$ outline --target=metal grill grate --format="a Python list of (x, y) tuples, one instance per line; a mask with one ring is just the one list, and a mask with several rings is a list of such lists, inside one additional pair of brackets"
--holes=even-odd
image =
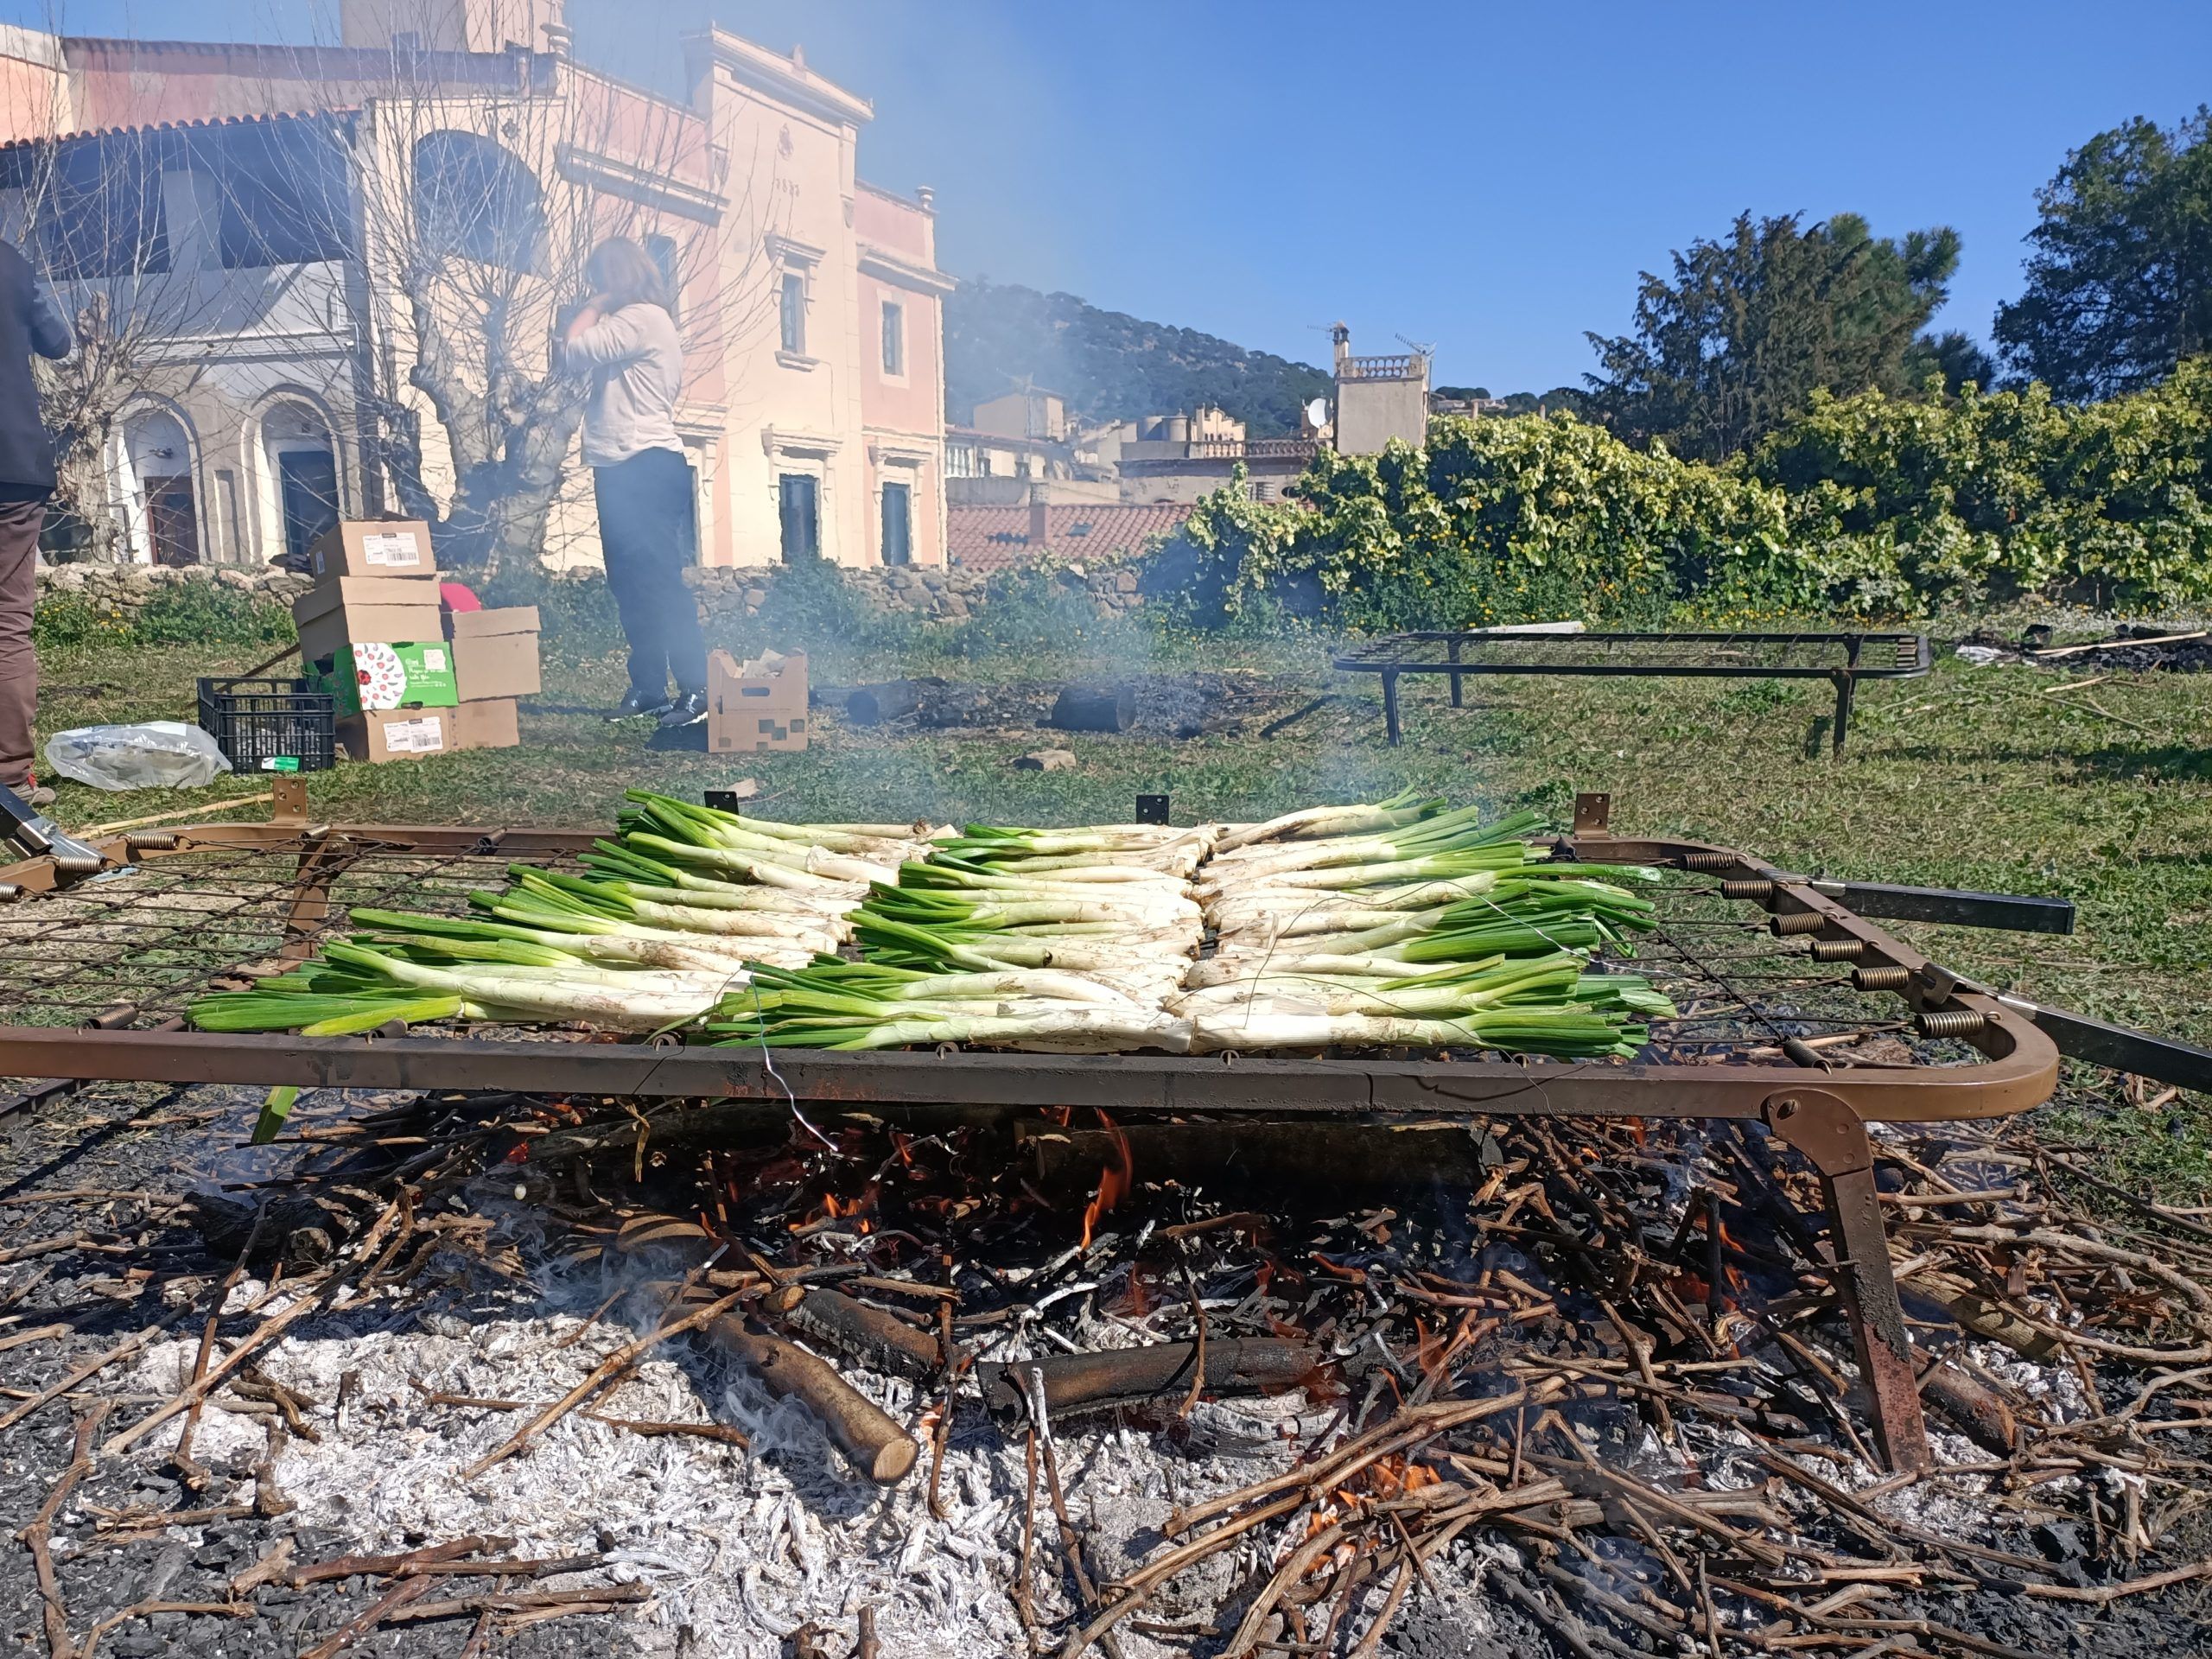
[[(283, 835), (256, 846), (191, 844), (55, 893), (29, 897), (0, 912), (0, 1002), (8, 1025), (40, 1027), (96, 1025), (105, 1030), (174, 1028), (191, 1000), (210, 990), (237, 988), (312, 954), (327, 935), (345, 933), (356, 906), (465, 915), (471, 891), (504, 887), (511, 863), (571, 870), (586, 836), (558, 837), (565, 845), (509, 849), (497, 834), (436, 848), (351, 830)], [(1984, 1057), (1959, 1040), (1923, 1038), (1896, 997), (1854, 988), (1850, 962), (1814, 961), (1806, 938), (1773, 936), (1764, 908), (1726, 897), (1712, 875), (1670, 871), (1659, 889), (1661, 927), (1600, 957), (1605, 966), (1644, 975), (1678, 1005), (1681, 1018), (1654, 1026), (1645, 1063), (1706, 1066), (1786, 1059), (1789, 1043), (1808, 1045), (1828, 1067), (1971, 1065)], [(1533, 1057), (1519, 1063), (1533, 1068), (1568, 1065)], [(450, 1028), (424, 1027), (422, 1035), (456, 1035)]]
[[(490, 837), (464, 850), (426, 849), (350, 832), (340, 835), (295, 835), (258, 846), (204, 846), (147, 859), (57, 892), (31, 896), (0, 912), (0, 1006), (9, 1024), (26, 1026), (88, 1025), (112, 1030), (154, 1027), (178, 1019), (190, 1000), (212, 989), (242, 988), (251, 982), (246, 971), (278, 972), (285, 962), (305, 959), (327, 933), (343, 934), (356, 906), (462, 915), (471, 890), (504, 887), (515, 857)], [(576, 869), (571, 853), (538, 851), (527, 861), (542, 867)]]

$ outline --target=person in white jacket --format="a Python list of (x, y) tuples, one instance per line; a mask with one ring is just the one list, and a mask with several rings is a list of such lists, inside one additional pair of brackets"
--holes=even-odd
[(583, 458), (594, 469), (594, 494), (607, 575), (629, 647), (629, 688), (612, 718), (652, 715), (664, 730), (695, 724), (706, 719), (706, 655), (696, 601), (682, 575), (697, 558), (693, 475), (673, 418), (683, 376), (683, 350), (661, 273), (645, 251), (631, 238), (613, 238), (596, 247), (585, 267), (591, 296), (564, 331), (564, 363), (591, 378), (583, 425)]

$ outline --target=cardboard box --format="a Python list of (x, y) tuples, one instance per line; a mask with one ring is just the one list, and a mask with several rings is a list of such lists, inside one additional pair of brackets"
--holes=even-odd
[(312, 689), (329, 691), (341, 716), (409, 708), (452, 708), (459, 702), (450, 645), (435, 638), (427, 643), (360, 641), (343, 645), (330, 656), (310, 662), (306, 671)]
[(518, 707), (512, 697), (475, 701), (462, 701), (450, 712), (455, 747), (462, 750), (512, 747), (519, 744)]
[(726, 651), (715, 650), (709, 658), (708, 750), (716, 753), (748, 753), (762, 750), (803, 752), (808, 746), (808, 662), (804, 653), (769, 653), (740, 666)]
[(452, 639), (460, 699), (465, 702), (534, 695), (541, 690), (539, 656), (539, 613), (536, 607), (518, 607), (448, 613), (447, 623)]
[[(343, 521), (316, 540), (309, 548), (309, 573), (320, 582), (332, 575), (431, 576), (436, 572), (429, 525), (422, 521)], [(434, 588), (429, 597), (434, 604), (436, 597)]]
[(311, 663), (356, 641), (437, 639), (442, 630), (435, 583), (386, 576), (340, 576), (325, 580), (296, 598), (292, 607), (304, 661)]
[(458, 639), (525, 633), (537, 636), (541, 631), (540, 612), (534, 605), (447, 612), (444, 629), (448, 639)]
[(374, 713), (340, 719), (336, 726), (339, 741), (347, 754), (357, 760), (374, 762), (414, 758), (452, 751), (455, 747), (452, 712), (440, 708)]

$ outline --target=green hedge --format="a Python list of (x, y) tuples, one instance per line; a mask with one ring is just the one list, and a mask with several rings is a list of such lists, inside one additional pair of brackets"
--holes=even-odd
[(1433, 421), (1426, 447), (1356, 458), (1323, 453), (1283, 505), (1250, 503), (1235, 488), (1208, 498), (1187, 523), (1181, 553), (1161, 565), (1193, 621), (1217, 625), (1262, 601), (1305, 609), (1356, 629), (1474, 626), (1570, 616), (1642, 626), (1687, 604), (1719, 621), (1822, 608), (1874, 617), (2031, 594), (2150, 610), (2212, 601), (2212, 360), (2196, 359), (2158, 390), (2080, 408), (2056, 404), (2043, 386), (1955, 399), (1826, 398), (1749, 454), (1717, 467), (1635, 448), (1571, 416)]
[(33, 616), (33, 642), (41, 650), (65, 650), (94, 644), (278, 645), (296, 637), (288, 608), (264, 596), (207, 582), (191, 581), (152, 588), (140, 605), (128, 610), (111, 600), (65, 590), (51, 590), (39, 598)]

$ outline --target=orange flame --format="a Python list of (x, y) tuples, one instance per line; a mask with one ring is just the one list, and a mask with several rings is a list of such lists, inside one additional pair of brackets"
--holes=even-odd
[(1098, 1114), (1102, 1124), (1107, 1128), (1115, 1153), (1115, 1161), (1102, 1170), (1098, 1186), (1084, 1215), (1081, 1248), (1088, 1249), (1092, 1242), (1096, 1223), (1101, 1217), (1112, 1210), (1132, 1188), (1132, 1160), (1129, 1144), (1124, 1133), (1101, 1110)]

